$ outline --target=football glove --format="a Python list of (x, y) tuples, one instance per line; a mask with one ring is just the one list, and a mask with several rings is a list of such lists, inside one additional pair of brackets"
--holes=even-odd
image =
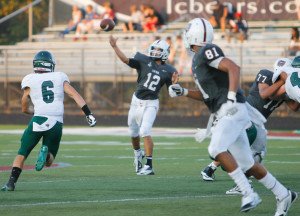
[(236, 100), (236, 93), (231, 91), (229, 91), (228, 94), (227, 98), (228, 98), (227, 102), (223, 103), (220, 108), (218, 112), (218, 116), (217, 116), (219, 119), (225, 116), (231, 116), (235, 114), (238, 110)]
[(170, 85), (168, 91), (169, 89), (169, 94), (172, 98), (176, 98), (175, 97), (184, 95), (185, 97), (188, 93), (188, 90), (184, 88), (183, 88), (178, 84), (172, 84), (174, 85)]
[(93, 115), (92, 113), (86, 116), (87, 121), (90, 126), (90, 127), (94, 127), (95, 126), (97, 121), (96, 120), (96, 119)]

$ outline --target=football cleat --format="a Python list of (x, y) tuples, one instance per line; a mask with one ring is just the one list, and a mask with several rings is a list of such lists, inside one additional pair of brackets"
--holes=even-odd
[[(237, 184), (235, 187), (227, 191), (226, 192), (227, 195), (242, 195), (242, 192), (238, 186)], [(251, 188), (253, 188), (252, 183), (252, 182), (250, 179), (249, 182), (251, 186)]]
[(140, 170), (141, 171), (136, 174), (138, 175), (154, 175), (154, 171), (153, 168), (152, 168), (148, 165), (144, 165), (144, 167)]
[(42, 170), (46, 162), (47, 155), (48, 149), (49, 148), (45, 145), (42, 145), (41, 150), (40, 148), (40, 152), (39, 154), (35, 165), (36, 171), (38, 171)]
[(136, 171), (137, 173), (141, 171), (139, 170), (141, 170), (143, 166), (142, 161), (145, 156), (145, 152), (140, 150), (141, 151), (134, 151), (135, 156), (134, 159), (134, 166), (136, 167)]
[(256, 207), (256, 206), (262, 202), (262, 201), (256, 192), (253, 192), (247, 195), (244, 195), (242, 198), (242, 205), (240, 209), (241, 212), (247, 212), (252, 209)]
[(208, 181), (214, 181), (214, 176), (215, 168), (214, 170), (211, 166), (207, 166), (202, 172), (201, 170), (201, 173), (203, 180)]
[(287, 215), (287, 213), (292, 204), (297, 200), (298, 196), (296, 192), (289, 190), (288, 192), (288, 196), (280, 201), (278, 199), (277, 202), (277, 207), (276, 211), (275, 216), (283, 216)]
[(10, 183), (7, 184), (1, 188), (1, 191), (14, 191), (15, 187), (15, 184), (8, 184)]

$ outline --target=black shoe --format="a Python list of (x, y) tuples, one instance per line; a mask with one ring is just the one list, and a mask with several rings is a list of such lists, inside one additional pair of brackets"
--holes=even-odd
[(15, 187), (15, 184), (11, 184), (9, 183), (7, 184), (1, 188), (1, 191), (14, 191)]
[(201, 172), (201, 173), (203, 180), (208, 181), (214, 181), (214, 173), (215, 171), (212, 167), (208, 166), (202, 171)]

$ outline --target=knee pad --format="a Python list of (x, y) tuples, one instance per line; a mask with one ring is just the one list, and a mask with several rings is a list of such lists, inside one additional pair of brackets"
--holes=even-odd
[(133, 127), (129, 126), (128, 132), (130, 137), (138, 137), (139, 135), (139, 128), (137, 127)]
[(140, 134), (142, 138), (143, 137), (150, 136), (151, 134), (151, 129), (152, 125), (148, 124), (143, 124), (140, 130)]
[(209, 144), (208, 150), (210, 157), (215, 159), (217, 155), (221, 153), (227, 151), (225, 150), (221, 150), (221, 149), (214, 147), (216, 146), (210, 145)]

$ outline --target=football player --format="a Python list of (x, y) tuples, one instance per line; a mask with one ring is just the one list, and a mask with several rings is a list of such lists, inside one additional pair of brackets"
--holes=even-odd
[[(89, 125), (92, 127), (96, 125), (96, 120), (84, 100), (74, 88), (70, 84), (70, 82), (66, 74), (62, 72), (54, 72), (55, 66), (55, 60), (53, 54), (47, 51), (40, 51), (34, 56), (33, 63), (34, 72), (25, 76), (22, 81), (21, 86), (24, 92), (22, 98), (22, 110), (24, 113), (33, 115), (27, 129), (25, 130), (21, 139), (21, 146), (13, 163), (11, 174), (8, 183), (0, 190), (5, 191), (14, 191), (16, 183), (22, 171), (24, 163), (31, 151), (38, 143), (41, 138), (43, 138), (42, 146), (39, 153), (35, 166), (36, 170), (39, 171), (43, 169), (44, 165), (50, 166), (55, 158), (58, 151), (62, 133), (64, 106), (63, 102), (65, 93), (75, 101), (85, 114)], [(33, 104), (33, 108), (30, 104), (30, 100)]]
[[(295, 113), (299, 108), (300, 104), (288, 98), (283, 94), (282, 90), (284, 86), (286, 79), (286, 74), (282, 73), (279, 78), (277, 75), (278, 80), (273, 84), (272, 77), (274, 77), (274, 73), (271, 71), (265, 69), (260, 71), (257, 75), (253, 84), (250, 90), (249, 96), (247, 98), (247, 102), (259, 112), (267, 119), (275, 109), (281, 105), (284, 101)], [(254, 159), (261, 164), (266, 153), (267, 137), (267, 132), (262, 121), (257, 121), (256, 116), (254, 116), (250, 119), (254, 122), (255, 127), (257, 131), (257, 135), (254, 141), (250, 144), (252, 152)], [(203, 180), (208, 181), (214, 181), (213, 175), (217, 168), (221, 163), (217, 161), (214, 161), (206, 167), (201, 173)], [(274, 67), (274, 71), (276, 72), (282, 67), (291, 65), (291, 60), (286, 58), (280, 58), (275, 62)], [(237, 186), (232, 189), (227, 191), (226, 190), (226, 194), (242, 194), (238, 186)]]
[[(134, 152), (134, 162), (137, 175), (153, 175), (154, 173), (152, 162), (153, 146), (153, 141), (151, 137), (151, 130), (159, 108), (159, 92), (165, 83), (168, 87), (178, 79), (178, 73), (175, 68), (165, 62), (168, 58), (170, 52), (168, 43), (163, 40), (156, 40), (149, 48), (148, 56), (138, 52), (131, 58), (126, 57), (124, 53), (119, 48), (117, 45), (117, 39), (111, 36), (109, 41), (113, 49), (122, 62), (137, 70), (138, 76), (137, 82), (138, 84), (137, 88), (133, 95), (128, 116), (128, 121), (129, 131)], [(140, 149), (140, 135), (143, 139), (145, 152)], [(142, 161), (145, 156), (147, 158), (144, 167), (142, 165)]]
[(212, 44), (213, 36), (213, 29), (210, 23), (206, 20), (202, 18), (196, 18), (188, 23), (184, 33), (184, 38), (185, 46), (195, 52), (192, 64), (192, 69), (196, 85), (198, 86), (199, 90), (190, 90), (183, 88), (178, 84), (174, 84), (169, 87), (169, 93), (171, 97), (184, 96), (197, 100), (204, 101), (210, 111), (217, 117), (218, 121), (213, 131), (211, 141), (208, 150), (211, 157), (222, 163), (229, 175), (240, 188), (243, 196), (240, 211), (246, 212), (256, 207), (261, 201), (260, 197), (254, 192), (244, 173), (245, 172), (252, 175), (275, 195), (278, 201), (275, 215), (285, 215), (290, 206), (297, 198), (297, 194), (287, 189), (280, 183), (260, 164), (254, 161), (249, 144), (245, 129), (250, 120), (247, 109), (246, 99), (239, 85), (240, 68), (232, 61), (225, 57), (221, 49), (217, 45)]

